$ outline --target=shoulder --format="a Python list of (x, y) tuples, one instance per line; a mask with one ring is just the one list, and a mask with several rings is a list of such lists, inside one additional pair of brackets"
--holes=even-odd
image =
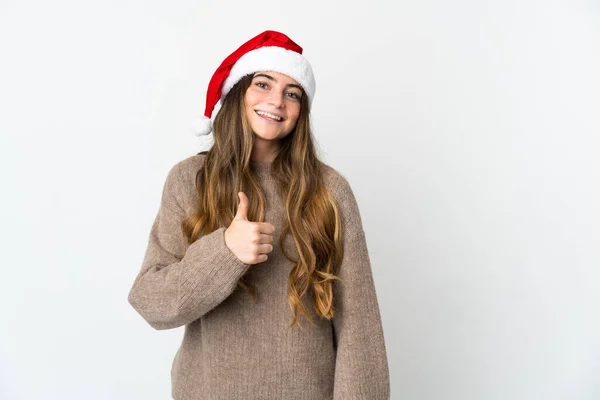
[(196, 176), (199, 170), (203, 167), (206, 156), (206, 153), (199, 153), (176, 162), (170, 169), (167, 175), (164, 190), (164, 195), (170, 197), (172, 202), (176, 202), (179, 207), (184, 210), (189, 208), (194, 199), (197, 195), (196, 190)]
[(321, 161), (321, 168), (324, 183), (337, 205), (341, 214), (342, 222), (345, 232), (349, 234), (356, 233), (363, 230), (361, 216), (357, 199), (351, 186), (349, 179), (343, 173), (331, 166)]
[(340, 195), (353, 195), (351, 186), (347, 178), (339, 171), (333, 167), (321, 161), (320, 163), (324, 182), (327, 187), (332, 193), (334, 192)]
[(171, 173), (177, 174), (182, 183), (186, 184), (191, 183), (195, 183), (196, 176), (199, 170), (203, 168), (205, 159), (206, 157), (206, 153), (199, 153), (188, 157), (176, 163), (171, 169)]

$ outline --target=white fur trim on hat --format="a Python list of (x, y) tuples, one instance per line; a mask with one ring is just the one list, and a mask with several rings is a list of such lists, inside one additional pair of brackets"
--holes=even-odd
[(308, 97), (309, 109), (312, 102), (316, 88), (316, 83), (311, 66), (308, 61), (302, 54), (276, 46), (266, 46), (248, 52), (241, 57), (232, 68), (226, 80), (224, 81), (222, 89), (221, 102), (234, 85), (244, 76), (259, 71), (275, 71), (289, 76), (298, 82), (302, 87)]

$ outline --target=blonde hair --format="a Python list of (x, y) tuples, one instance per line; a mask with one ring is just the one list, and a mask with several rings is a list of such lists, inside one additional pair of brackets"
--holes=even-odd
[[(343, 258), (341, 218), (338, 206), (324, 184), (322, 164), (317, 157), (310, 127), (307, 97), (303, 92), (299, 118), (293, 131), (281, 140), (281, 145), (271, 168), (273, 178), (281, 198), (285, 198), (285, 224), (279, 239), (279, 244), (286, 258), (295, 264), (288, 277), (288, 298), (293, 317), (290, 327), (299, 324), (298, 313), (302, 312), (310, 323), (314, 324), (301, 300), (312, 284), (313, 290), (313, 308), (320, 318), (330, 319), (334, 316), (333, 299), (333, 281), (339, 278), (335, 275)], [(226, 96), (213, 124), (214, 144), (209, 151), (200, 153), (206, 155), (204, 166), (197, 174), (196, 179), (199, 201), (197, 211), (182, 222), (182, 228), (189, 244), (220, 227), (228, 227), (234, 218), (238, 207), (238, 192), (243, 191), (249, 199), (248, 220), (264, 223), (265, 211), (265, 201), (262, 189), (249, 165), (253, 147), (254, 135), (246, 119), (244, 104), (244, 95), (254, 76), (250, 74), (241, 79)], [(286, 236), (291, 233), (298, 253), (298, 259), (292, 259), (283, 246)], [(242, 278), (237, 283), (249, 292), (256, 302), (256, 289)]]

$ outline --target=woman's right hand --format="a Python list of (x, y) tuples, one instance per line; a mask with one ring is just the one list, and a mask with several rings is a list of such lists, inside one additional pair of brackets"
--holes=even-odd
[(273, 238), (272, 234), (275, 229), (274, 225), (266, 222), (250, 222), (247, 217), (248, 203), (248, 199), (244, 192), (239, 192), (238, 195), (240, 199), (236, 216), (224, 233), (226, 245), (237, 257), (241, 262), (248, 264), (257, 264), (266, 261), (268, 258), (267, 254), (273, 250)]

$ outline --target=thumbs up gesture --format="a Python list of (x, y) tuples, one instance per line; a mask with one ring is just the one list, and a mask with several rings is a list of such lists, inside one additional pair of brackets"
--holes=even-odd
[(224, 233), (226, 246), (234, 253), (241, 262), (248, 264), (257, 264), (266, 261), (269, 253), (273, 250), (273, 239), (272, 234), (275, 229), (274, 225), (264, 222), (250, 222), (247, 217), (248, 203), (248, 199), (244, 192), (239, 192), (238, 194), (240, 201), (236, 216)]

